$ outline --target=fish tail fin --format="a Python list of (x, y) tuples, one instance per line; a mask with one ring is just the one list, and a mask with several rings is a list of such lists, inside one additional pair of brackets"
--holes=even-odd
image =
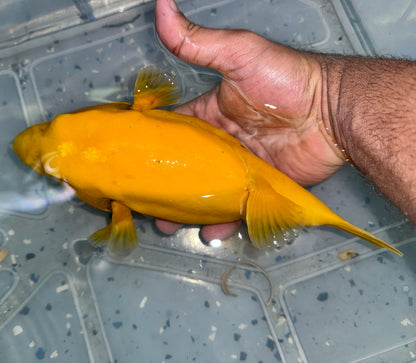
[(370, 233), (352, 224), (347, 221), (336, 215), (333, 222), (329, 222), (324, 224), (329, 226), (334, 227), (348, 233), (352, 234), (365, 240), (369, 242), (378, 247), (387, 249), (392, 252), (400, 256), (404, 255), (400, 251), (386, 242)]
[(118, 202), (112, 201), (111, 205), (112, 209), (112, 220), (108, 226), (93, 233), (89, 238), (94, 245), (107, 244), (111, 251), (125, 251), (130, 250), (137, 246), (137, 235), (130, 209)]
[(180, 97), (179, 94), (179, 88), (173, 75), (168, 72), (161, 72), (154, 67), (144, 67), (138, 74), (134, 89), (134, 100), (131, 108), (138, 111), (143, 111), (152, 109), (157, 107), (168, 106), (179, 102)]
[[(381, 248), (385, 248), (401, 256), (401, 252), (381, 239), (362, 229), (348, 222), (329, 209), (324, 203), (276, 169), (263, 162), (255, 165), (252, 169), (256, 170), (256, 174), (252, 175), (252, 181), (249, 187), (249, 194), (246, 209), (246, 221), (250, 238), (253, 244), (258, 247), (270, 245), (280, 247), (293, 241), (296, 236), (295, 229), (300, 227), (326, 225), (334, 227), (359, 237)], [(295, 200), (288, 199), (287, 194), (296, 196)], [(285, 190), (285, 195), (281, 194), (278, 190)]]
[(276, 192), (263, 178), (260, 178), (250, 185), (249, 195), (246, 207), (246, 222), (250, 239), (254, 246), (258, 247), (273, 246), (279, 248), (292, 242), (296, 236), (295, 228), (303, 226), (302, 208), (284, 196)]

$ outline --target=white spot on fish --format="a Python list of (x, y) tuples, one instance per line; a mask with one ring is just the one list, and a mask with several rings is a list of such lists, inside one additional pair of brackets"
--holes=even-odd
[(70, 214), (74, 214), (75, 210), (75, 208), (72, 204), (70, 207), (69, 205), (68, 211)]
[(239, 331), (240, 330), (244, 330), (247, 326), (246, 324), (242, 323), (238, 326)]
[(407, 318), (403, 320), (402, 319), (401, 324), (404, 326), (413, 326), (413, 323)]
[(147, 297), (146, 295), (141, 301), (139, 306), (141, 310), (142, 309), (145, 308), (146, 303), (148, 298)]
[(69, 319), (73, 317), (73, 315), (69, 313), (66, 314), (66, 319)]
[(66, 242), (62, 244), (62, 248), (66, 250), (67, 248), (68, 250), (68, 242)]
[(289, 337), (288, 339), (288, 343), (291, 344), (295, 343), (294, 342), (292, 337)]
[(17, 326), (13, 327), (13, 335), (16, 336), (20, 335), (23, 331), (23, 328), (19, 325), (15, 325)]
[(216, 301), (216, 306), (219, 307), (221, 306), (221, 302), (220, 301)]
[(411, 350), (409, 353), (409, 354), (412, 360), (413, 359), (416, 357), (416, 356)]
[(58, 357), (58, 352), (59, 351), (55, 350), (51, 353), (50, 358), (51, 359)]
[(12, 264), (13, 265), (15, 265), (17, 262), (17, 256), (13, 254), (11, 254), (10, 257)]
[(15, 231), (12, 229), (11, 228), (8, 232), (9, 237), (10, 236), (14, 236), (15, 235)]
[(66, 322), (65, 326), (68, 331), (71, 327), (71, 326), (70, 322)]
[(28, 245), (32, 243), (32, 240), (30, 239), (24, 239), (23, 242), (25, 245)]
[(351, 266), (350, 265), (346, 265), (344, 268), (345, 271), (350, 272), (351, 270)]
[(56, 288), (56, 292), (59, 293), (63, 292), (69, 289), (69, 285), (68, 284), (64, 284), (64, 285), (59, 286)]
[(235, 354), (232, 354), (231, 357), (231, 359), (235, 360), (239, 357)]
[(33, 348), (36, 344), (33, 340), (29, 343), (28, 347), (29, 345), (29, 348)]
[(296, 289), (293, 289), (289, 292), (293, 295), (296, 295)]

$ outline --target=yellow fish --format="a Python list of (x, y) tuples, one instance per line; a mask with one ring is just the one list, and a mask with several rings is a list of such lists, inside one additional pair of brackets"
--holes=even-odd
[(131, 215), (131, 210), (163, 219), (186, 224), (212, 224), (229, 222), (241, 219), (246, 221), (251, 242), (256, 246), (281, 245), (284, 238), (293, 227), (328, 225), (356, 235), (380, 247), (386, 248), (400, 255), (399, 251), (382, 240), (342, 219), (314, 196), (285, 175), (248, 151), (242, 143), (224, 131), (198, 118), (154, 108), (172, 104), (178, 101), (178, 89), (173, 77), (152, 68), (144, 68), (137, 77), (133, 103), (112, 103), (89, 107), (67, 114), (58, 115), (51, 121), (32, 126), (15, 137), (13, 148), (20, 159), (41, 174), (51, 176), (70, 185), (76, 192), (78, 198), (98, 209), (112, 212), (112, 219), (108, 226), (94, 233), (90, 238), (94, 243), (107, 243), (113, 248), (130, 249), (137, 244), (136, 230)]

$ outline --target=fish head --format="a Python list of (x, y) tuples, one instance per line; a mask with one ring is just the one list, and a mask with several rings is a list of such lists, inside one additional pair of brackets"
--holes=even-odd
[(47, 122), (39, 124), (30, 127), (21, 132), (15, 138), (12, 146), (14, 151), (21, 160), (21, 161), (35, 170), (40, 173), (43, 174), (41, 163), (42, 152), (41, 148), (45, 133), (49, 126), (51, 122)]

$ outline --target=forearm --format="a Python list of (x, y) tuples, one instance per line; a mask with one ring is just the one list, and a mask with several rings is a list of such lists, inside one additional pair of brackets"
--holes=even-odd
[(397, 60), (323, 56), (322, 68), (324, 76), (323, 99), (327, 99), (328, 109), (326, 122), (333, 133), (339, 147), (344, 150), (347, 156), (374, 184), (394, 204), (416, 225), (416, 62)]

